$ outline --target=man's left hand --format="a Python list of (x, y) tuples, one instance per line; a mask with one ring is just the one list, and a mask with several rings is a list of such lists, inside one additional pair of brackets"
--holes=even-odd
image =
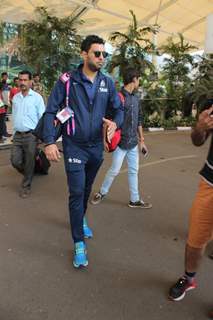
[(144, 149), (145, 149), (148, 154), (148, 149), (144, 142), (140, 142), (140, 145), (139, 146), (141, 152), (143, 148)]
[(110, 143), (113, 136), (117, 128), (117, 127), (116, 123), (108, 119), (104, 118), (103, 119), (104, 124), (107, 128), (107, 139), (109, 143)]

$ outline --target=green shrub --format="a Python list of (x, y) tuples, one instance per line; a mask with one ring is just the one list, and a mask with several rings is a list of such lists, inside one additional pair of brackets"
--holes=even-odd
[(157, 128), (162, 127), (166, 129), (173, 129), (179, 126), (185, 127), (189, 126), (193, 127), (195, 125), (196, 121), (196, 119), (192, 117), (183, 118), (179, 120), (172, 118), (162, 120), (158, 117), (155, 117), (157, 118), (150, 120), (146, 115), (144, 118), (144, 122), (143, 124), (144, 128), (155, 127)]

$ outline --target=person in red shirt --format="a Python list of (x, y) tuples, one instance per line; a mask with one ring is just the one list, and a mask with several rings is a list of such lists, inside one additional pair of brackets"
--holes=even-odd
[(18, 94), (16, 93), (20, 92), (19, 84), (19, 80), (18, 77), (16, 77), (13, 79), (14, 87), (13, 86), (10, 90), (10, 97), (9, 95), (11, 106), (12, 104), (12, 100), (15, 94)]
[(4, 130), (5, 122), (6, 110), (3, 100), (2, 93), (2, 89), (0, 85), (0, 143), (4, 143), (5, 138), (4, 137)]

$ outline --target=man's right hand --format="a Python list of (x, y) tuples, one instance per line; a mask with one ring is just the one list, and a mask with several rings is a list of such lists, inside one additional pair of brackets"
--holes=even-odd
[(46, 146), (44, 151), (45, 151), (46, 156), (49, 161), (53, 161), (58, 162), (60, 159), (61, 158), (59, 150), (56, 144), (51, 144)]
[(212, 106), (208, 109), (203, 111), (199, 116), (198, 122), (197, 123), (195, 127), (192, 131), (191, 136), (193, 144), (197, 146), (200, 146), (205, 143), (209, 133), (209, 130), (213, 129), (213, 117), (211, 114), (213, 111), (213, 106)]
[(110, 143), (113, 136), (117, 128), (117, 126), (115, 122), (105, 118), (103, 118), (103, 125), (106, 129), (107, 142), (108, 141)]
[(207, 131), (211, 129), (213, 129), (213, 115), (210, 114), (213, 113), (213, 105), (208, 109), (203, 111), (199, 116), (199, 118), (196, 127), (199, 130), (203, 131)]

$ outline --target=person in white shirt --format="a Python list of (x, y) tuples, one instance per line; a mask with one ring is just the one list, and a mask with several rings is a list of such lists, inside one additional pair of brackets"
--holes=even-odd
[(31, 191), (31, 185), (33, 177), (34, 172), (35, 160), (35, 156), (37, 141), (36, 137), (32, 133), (32, 131), (36, 126), (38, 122), (45, 110), (45, 107), (43, 99), (41, 95), (31, 89), (31, 82), (32, 76), (29, 71), (23, 71), (19, 73), (19, 78), (20, 92), (15, 95), (12, 101), (13, 105), (12, 111), (13, 123), (13, 128), (14, 132), (13, 143), (11, 154), (11, 160), (12, 166), (22, 173), (24, 177), (21, 186), (20, 193), (20, 197), (25, 198), (29, 196)]

